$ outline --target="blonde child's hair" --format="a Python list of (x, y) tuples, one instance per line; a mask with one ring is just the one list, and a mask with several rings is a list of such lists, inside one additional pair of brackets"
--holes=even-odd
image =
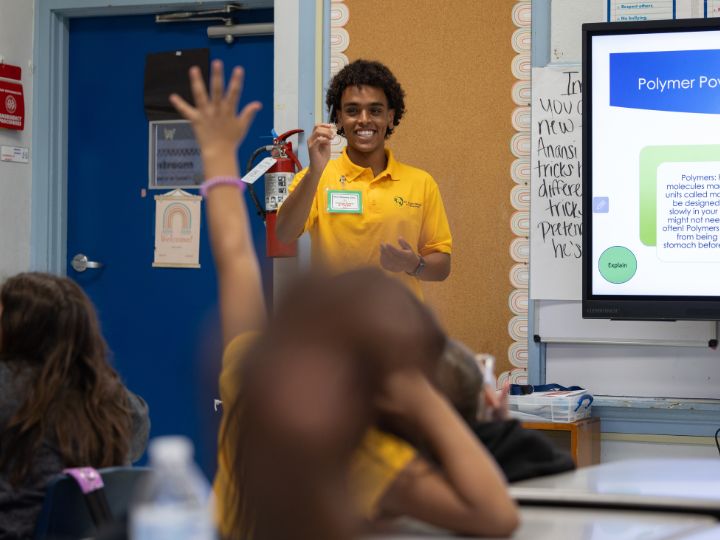
[(470, 423), (476, 420), (484, 407), (484, 380), (476, 359), (476, 354), (461, 342), (453, 339), (448, 339), (435, 374), (435, 382), (438, 388), (447, 398), (466, 422)]

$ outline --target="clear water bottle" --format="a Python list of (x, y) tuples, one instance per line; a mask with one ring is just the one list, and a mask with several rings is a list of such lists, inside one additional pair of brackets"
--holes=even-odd
[(210, 488), (208, 482), (194, 462), (193, 457), (193, 446), (190, 440), (184, 437), (159, 437), (151, 441), (149, 448), (150, 463), (153, 473), (139, 488), (134, 498), (130, 518), (130, 540), (213, 540), (216, 538), (211, 508), (209, 503)]

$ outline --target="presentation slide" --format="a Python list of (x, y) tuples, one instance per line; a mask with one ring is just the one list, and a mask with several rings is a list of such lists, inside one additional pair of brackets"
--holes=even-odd
[(720, 31), (703, 30), (667, 33), (594, 36), (592, 44), (592, 248), (593, 266), (592, 295), (617, 295), (720, 296)]

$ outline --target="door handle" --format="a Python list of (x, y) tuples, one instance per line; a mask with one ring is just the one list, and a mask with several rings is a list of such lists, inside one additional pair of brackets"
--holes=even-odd
[(71, 262), (72, 268), (77, 272), (83, 272), (89, 268), (95, 269), (96, 268), (102, 268), (103, 264), (100, 262), (92, 261), (88, 260), (87, 256), (81, 253), (77, 253), (73, 258)]

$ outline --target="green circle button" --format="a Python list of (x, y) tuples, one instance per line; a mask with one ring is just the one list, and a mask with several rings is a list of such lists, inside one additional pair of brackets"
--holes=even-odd
[(626, 247), (618, 246), (614, 246), (605, 250), (600, 257), (598, 263), (598, 268), (604, 279), (613, 284), (621, 284), (627, 282), (635, 275), (637, 268), (637, 260), (633, 252)]

